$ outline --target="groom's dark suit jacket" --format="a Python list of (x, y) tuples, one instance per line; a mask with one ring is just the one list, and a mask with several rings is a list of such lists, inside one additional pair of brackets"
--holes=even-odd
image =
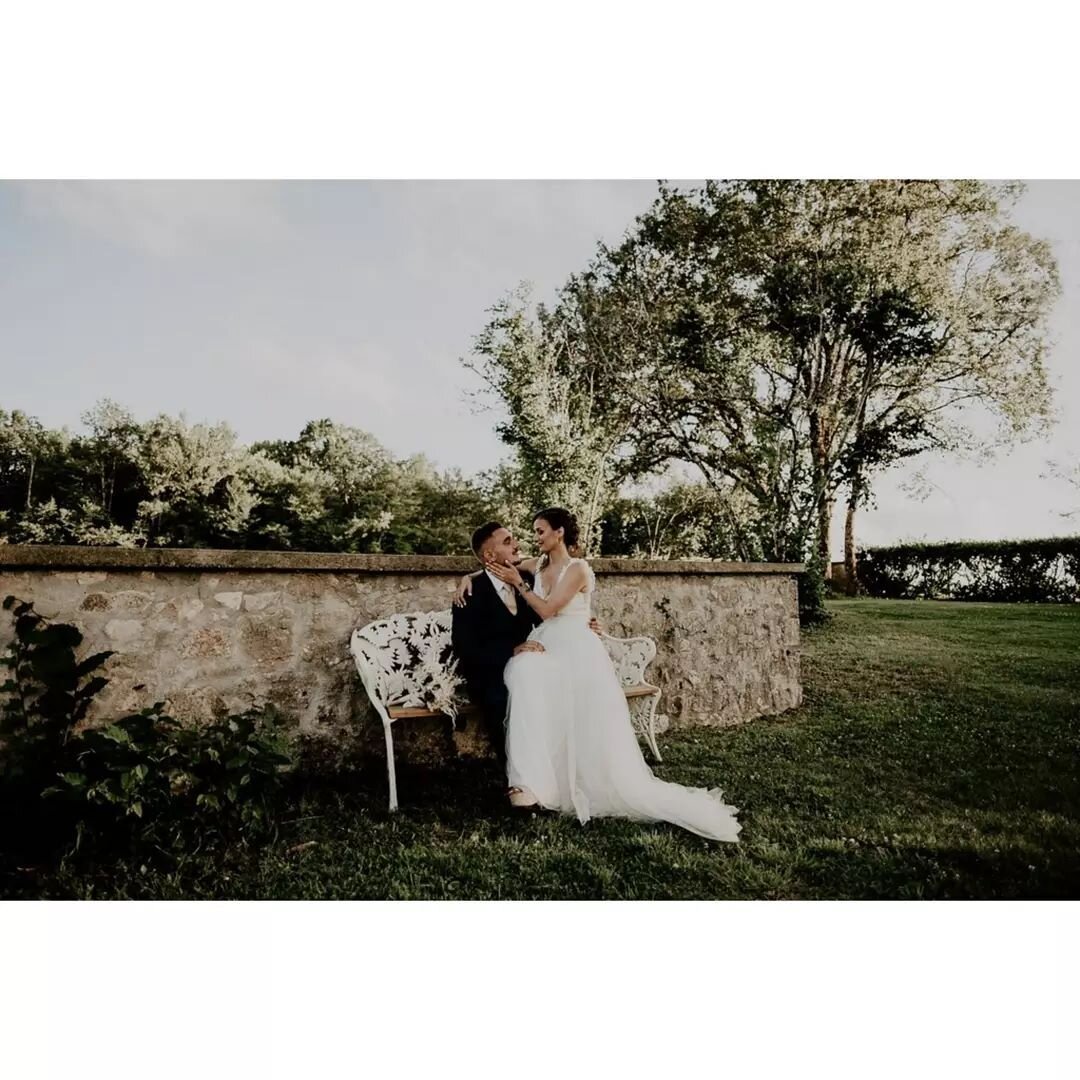
[[(521, 596), (517, 595), (517, 613), (512, 615), (498, 594), (488, 575), (484, 573), (473, 579), (473, 590), (464, 608), (455, 606), (452, 610), (452, 645), (472, 700), (479, 708), (496, 751), (502, 758), (505, 754), (505, 719), (508, 695), (503, 678), (503, 671), (516, 646), (525, 641), (532, 628), (541, 621)], [(533, 578), (522, 570), (522, 576), (531, 586)]]

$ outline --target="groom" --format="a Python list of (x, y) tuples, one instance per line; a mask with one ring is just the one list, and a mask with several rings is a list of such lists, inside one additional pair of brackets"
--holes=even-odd
[[(501, 763), (505, 764), (505, 722), (508, 694), (503, 678), (503, 670), (511, 657), (523, 651), (544, 652), (541, 643), (526, 640), (530, 632), (541, 620), (517, 592), (486, 570), (474, 579), (473, 591), (466, 606), (452, 608), (452, 648), (458, 659), (470, 696), (479, 709), (489, 736)], [(481, 564), (517, 565), (521, 560), (520, 550), (510, 531), (497, 522), (487, 522), (473, 533), (471, 547)], [(523, 570), (522, 577), (531, 586), (532, 576)]]

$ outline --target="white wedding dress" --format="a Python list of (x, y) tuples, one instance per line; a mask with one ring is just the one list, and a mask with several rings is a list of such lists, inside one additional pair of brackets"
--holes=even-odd
[[(633, 730), (626, 701), (612, 663), (600, 638), (588, 628), (595, 576), (586, 562), (588, 585), (555, 616), (538, 625), (529, 637), (544, 644), (544, 653), (524, 652), (508, 661), (504, 677), (510, 695), (506, 730), (509, 784), (530, 790), (544, 807), (576, 815), (583, 824), (591, 817), (617, 816), (643, 821), (666, 821), (716, 841), (736, 841), (740, 830), (735, 808), (722, 802), (722, 791), (687, 787), (657, 779), (646, 765)], [(539, 573), (534, 584), (538, 596), (545, 597)], [(552, 592), (570, 565), (565, 566), (552, 587)]]

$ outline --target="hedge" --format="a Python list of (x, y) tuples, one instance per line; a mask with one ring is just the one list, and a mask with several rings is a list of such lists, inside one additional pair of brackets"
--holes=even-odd
[(870, 596), (897, 599), (941, 599), (998, 602), (1080, 603), (1080, 535), (1047, 539), (903, 544), (897, 546), (865, 549), (858, 553), (858, 576), (861, 590)]

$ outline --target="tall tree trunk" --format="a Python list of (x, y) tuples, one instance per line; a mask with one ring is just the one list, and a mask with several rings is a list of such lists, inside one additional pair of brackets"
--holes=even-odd
[(823, 575), (826, 581), (831, 581), (832, 575), (831, 542), (831, 521), (834, 502), (831, 498), (824, 497), (819, 501), (818, 518), (818, 551), (821, 562)]
[(847, 596), (855, 596), (857, 592), (857, 571), (854, 546), (854, 522), (856, 507), (849, 497), (846, 510), (844, 549), (844, 589)]
[(816, 538), (817, 550), (825, 581), (831, 580), (831, 560), (830, 545), (832, 501), (828, 494), (827, 455), (826, 449), (827, 445), (826, 435), (820, 415), (814, 410), (810, 416), (810, 428), (812, 467), (812, 479), (817, 521)]
[(588, 558), (595, 540), (595, 534), (597, 526), (596, 521), (598, 514), (598, 507), (601, 489), (606, 478), (606, 472), (602, 462), (596, 471), (588, 508), (583, 539), (583, 556)]
[[(845, 520), (844, 553), (845, 577), (845, 593), (849, 596), (857, 596), (858, 586), (858, 572), (855, 545), (854, 518), (864, 494), (864, 482), (861, 470), (856, 466), (850, 485)], [(854, 437), (857, 445), (861, 439), (865, 429), (867, 406), (870, 392), (871, 380), (876, 368), (873, 357), (867, 357), (865, 365), (859, 406), (854, 429)]]
[(844, 549), (845, 583), (845, 594), (854, 597), (857, 593), (858, 587), (854, 521), (862, 486), (860, 477), (856, 476), (852, 483), (847, 503), (845, 522)]
[(27, 489), (26, 498), (26, 507), (27, 511), (31, 507), (32, 499), (32, 487), (36, 463), (36, 459), (30, 456), (30, 464)]

